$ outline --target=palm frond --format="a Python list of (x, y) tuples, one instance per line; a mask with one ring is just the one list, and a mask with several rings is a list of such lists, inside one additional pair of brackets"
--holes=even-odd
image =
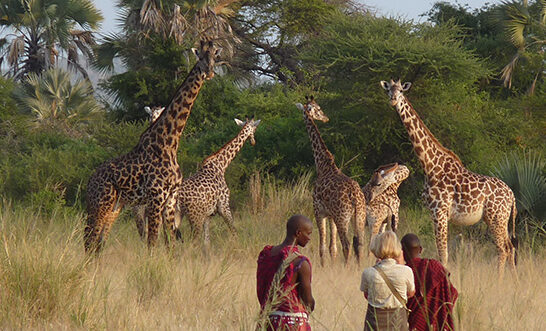
[(504, 86), (511, 88), (512, 83), (512, 79), (515, 69), (515, 68), (520, 57), (521, 53), (518, 51), (514, 56), (510, 62), (502, 69), (501, 74), (501, 79), (503, 79)]
[(520, 49), (525, 47), (525, 37), (524, 33), (526, 28), (532, 24), (532, 18), (528, 10), (527, 6), (514, 2), (510, 3), (504, 3), (505, 12), (506, 18), (504, 22), (506, 32), (510, 40), (514, 46)]
[(518, 210), (527, 212), (531, 216), (540, 220), (545, 220), (546, 200), (546, 179), (543, 175), (545, 162), (540, 153), (517, 153), (515, 152), (505, 157), (494, 169), (493, 173), (507, 184), (515, 194), (518, 206)]

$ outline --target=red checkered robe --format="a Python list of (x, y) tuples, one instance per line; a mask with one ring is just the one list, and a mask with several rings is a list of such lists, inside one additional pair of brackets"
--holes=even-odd
[(407, 305), (411, 312), (408, 320), (410, 330), (426, 331), (433, 330), (435, 331), (454, 330), (454, 326), (452, 313), (455, 302), (458, 296), (458, 292), (449, 280), (449, 273), (439, 261), (431, 259), (414, 258), (406, 264), (412, 268), (414, 274), (416, 290), (415, 296), (408, 299)]
[[(269, 290), (274, 276), (283, 260), (287, 258), (290, 253), (294, 252), (300, 254), (296, 246), (288, 246), (282, 249), (279, 254), (271, 257), (271, 250), (273, 246), (265, 246), (259, 255), (257, 263), (257, 295), (262, 311), (266, 305), (269, 298)], [(307, 313), (306, 309), (300, 299), (296, 285), (292, 280), (299, 269), (303, 261), (311, 262), (307, 257), (300, 255), (298, 259), (291, 263), (286, 269), (284, 278), (281, 279), (281, 285), (282, 291), (287, 294), (281, 299), (281, 303), (277, 307), (272, 307), (272, 311), (278, 311), (292, 313)], [(269, 330), (299, 330), (297, 331), (311, 330), (308, 322), (308, 318), (290, 317), (286, 316), (282, 317), (271, 315)]]

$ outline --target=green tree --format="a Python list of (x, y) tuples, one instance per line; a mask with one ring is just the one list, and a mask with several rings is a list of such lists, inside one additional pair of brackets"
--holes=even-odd
[(82, 80), (72, 83), (70, 74), (60, 69), (50, 69), (39, 75), (34, 73), (30, 73), (25, 81), (14, 91), (16, 99), (22, 111), (33, 114), (36, 118), (37, 122), (44, 125), (49, 125), (62, 124), (69, 130), (69, 123), (87, 122), (97, 118), (100, 113), (101, 108), (95, 99), (93, 93), (93, 89), (88, 80)]
[(510, 61), (502, 70), (502, 78), (505, 84), (508, 88), (512, 88), (512, 82), (517, 66), (532, 74), (525, 84), (529, 95), (534, 95), (537, 85), (543, 83), (543, 79), (546, 62), (546, 0), (536, 0), (531, 4), (526, 0), (521, 1), (512, 1), (504, 3), (499, 12), (499, 16), (504, 26), (506, 35), (517, 51)]
[(106, 92), (114, 97), (113, 112), (117, 118), (127, 120), (144, 118), (145, 114), (142, 110), (144, 106), (157, 105), (164, 105), (170, 100), (170, 96), (190, 68), (194, 57), (190, 50), (199, 40), (215, 40), (223, 49), (223, 53), (229, 57), (236, 39), (229, 25), (228, 18), (234, 13), (232, 9), (238, 1), (230, 0), (213, 1), (151, 0), (121, 0), (118, 5), (122, 11), (122, 32), (106, 36), (101, 44), (96, 47), (96, 59), (93, 66), (103, 71), (113, 71), (115, 58), (119, 58), (128, 71), (114, 75), (100, 85)]
[(3, 39), (3, 43), (9, 43), (2, 57), (7, 59), (7, 63), (11, 68), (10, 73), (17, 79), (22, 79), (29, 73), (39, 73), (56, 65), (61, 52), (66, 52), (68, 65), (79, 71), (83, 76), (87, 77), (86, 69), (80, 64), (80, 52), (87, 57), (92, 57), (91, 47), (94, 43), (92, 32), (102, 20), (102, 16), (91, 0), (3, 0), (0, 5), (0, 25), (8, 28), (10, 32)]

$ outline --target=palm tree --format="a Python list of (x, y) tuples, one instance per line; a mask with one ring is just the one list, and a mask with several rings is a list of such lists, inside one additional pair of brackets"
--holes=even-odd
[(99, 115), (101, 108), (94, 97), (91, 83), (87, 80), (80, 80), (72, 84), (70, 74), (58, 68), (53, 68), (45, 71), (40, 75), (33, 73), (29, 73), (26, 79), (14, 91), (15, 98), (20, 107), (23, 112), (35, 114), (37, 123), (47, 125), (53, 125), (60, 124), (65, 125), (71, 123), (91, 121)]
[(79, 60), (80, 52), (91, 59), (94, 42), (92, 30), (97, 28), (103, 18), (91, 0), (1, 0), (0, 5), (0, 26), (4, 27), (7, 33), (0, 44), (8, 44), (0, 58), (0, 63), (5, 57), (11, 69), (10, 74), (17, 79), (21, 79), (30, 73), (38, 74), (45, 70), (55, 66), (60, 52), (65, 50), (68, 64), (87, 78), (87, 74)]
[(533, 96), (537, 84), (541, 79), (544, 73), (546, 61), (545, 57), (546, 49), (546, 0), (538, 0), (530, 5), (527, 0), (515, 1), (503, 2), (499, 12), (501, 21), (505, 28), (506, 33), (512, 43), (517, 49), (516, 53), (508, 64), (503, 68), (501, 73), (504, 85), (511, 89), (512, 85), (512, 79), (518, 63), (521, 59), (527, 60), (533, 70), (534, 78), (529, 86), (528, 93)]
[(229, 20), (235, 13), (234, 9), (239, 0), (121, 0), (117, 3), (122, 11), (120, 19), (122, 23), (123, 33), (106, 35), (103, 43), (96, 48), (97, 56), (94, 65), (98, 70), (112, 70), (114, 58), (121, 55), (123, 61), (139, 61), (134, 52), (144, 52), (141, 48), (145, 44), (141, 40), (152, 38), (173, 39), (178, 45), (191, 45), (200, 40), (214, 40), (224, 50), (224, 54), (233, 55), (233, 43), (240, 42), (232, 32)]

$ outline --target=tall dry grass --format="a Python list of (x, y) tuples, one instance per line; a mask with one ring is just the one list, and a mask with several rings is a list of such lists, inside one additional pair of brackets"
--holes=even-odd
[[(73, 329), (254, 330), (259, 315), (255, 287), (256, 258), (263, 246), (280, 242), (284, 236), (284, 221), (292, 213), (312, 214), (309, 174), (296, 183), (285, 185), (266, 178), (260, 181), (259, 199), (263, 200), (263, 207), (255, 211), (248, 207), (234, 212), (238, 237), (226, 236), (226, 226), (216, 218), (211, 223), (211, 248), (207, 253), (198, 247), (192, 247), (190, 239), (178, 244), (169, 252), (163, 245), (150, 251), (139, 237), (134, 224), (127, 215), (121, 217), (114, 226), (103, 253), (99, 258), (88, 259), (83, 252), (82, 233), (84, 215), (61, 211), (49, 216), (43, 216), (3, 202), (0, 207), (0, 329)], [(496, 271), (496, 254), (492, 242), (475, 235), (456, 244), (449, 254), (452, 279), (460, 294), (455, 309), (457, 330), (541, 330), (546, 324), (546, 283), (543, 278), (546, 267), (545, 250), (519, 249), (518, 283), (507, 270), (504, 279), (499, 280)], [(362, 330), (366, 303), (359, 289), (361, 271), (374, 262), (370, 258), (357, 267), (353, 259), (347, 268), (341, 258), (321, 268), (318, 263), (317, 235), (315, 231), (313, 241), (302, 251), (313, 261), (313, 293), (316, 300), (316, 309), (311, 316), (312, 327), (317, 330)], [(421, 208), (404, 206), (401, 212), (400, 234), (412, 231), (420, 234), (424, 242), (426, 256), (436, 257), (431, 226), (427, 212)], [(450, 237), (454, 237), (458, 230), (454, 228)], [(190, 231), (185, 227), (185, 239)]]

